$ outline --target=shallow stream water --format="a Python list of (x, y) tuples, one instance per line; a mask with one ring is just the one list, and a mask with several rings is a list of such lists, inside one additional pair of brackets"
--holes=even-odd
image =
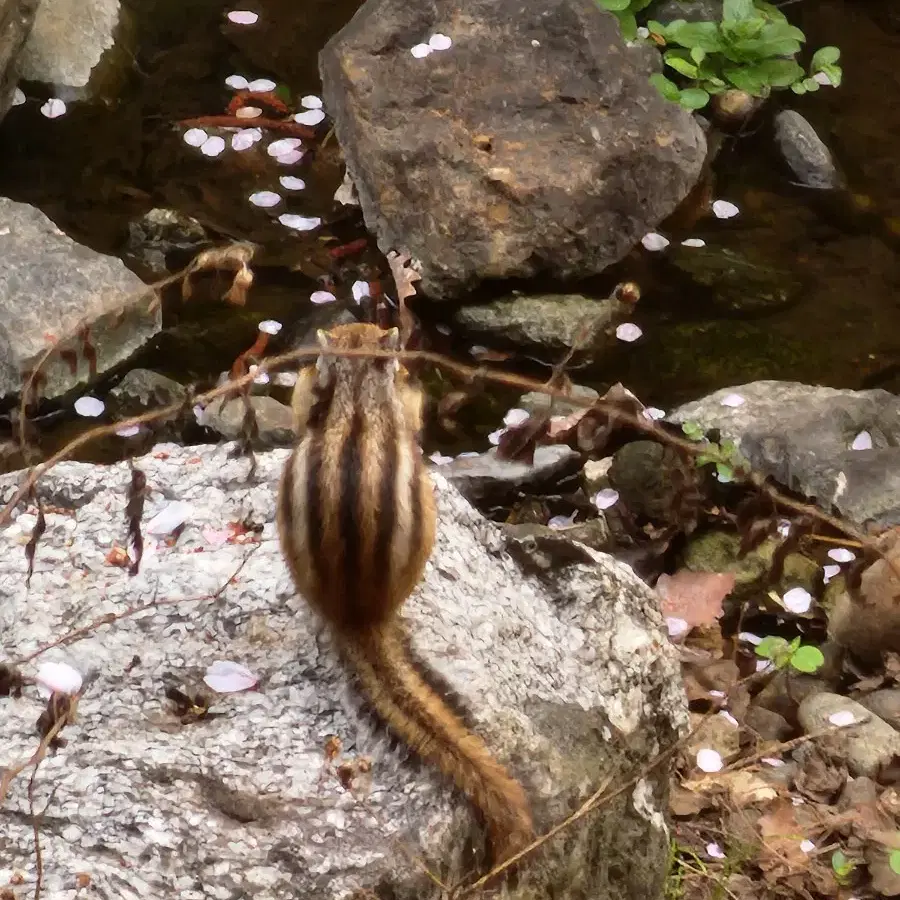
[[(39, 206), (71, 237), (105, 253), (122, 254), (130, 222), (155, 206), (169, 207), (191, 216), (225, 238), (253, 240), (266, 246), (267, 264), (260, 268), (248, 308), (232, 309), (215, 302), (166, 305), (166, 331), (135, 362), (185, 381), (210, 382), (254, 341), (257, 321), (270, 317), (300, 327), (311, 312), (307, 299), (327, 265), (323, 235), (345, 242), (363, 234), (358, 221), (331, 201), (342, 175), (339, 151), (333, 138), (312, 158), (292, 167), (281, 167), (262, 152), (205, 157), (181, 140), (179, 120), (222, 112), (234, 93), (225, 84), (226, 76), (267, 77), (288, 88), (292, 98), (320, 93), (316, 55), (326, 40), (352, 16), (358, 0), (253, 0), (225, 3), (220, 0), (125, 0), (135, 50), (92, 101), (71, 104), (67, 115), (50, 120), (38, 112), (50, 89), (23, 84), (29, 102), (10, 111), (0, 130), (0, 194)], [(840, 198), (798, 187), (777, 157), (769, 127), (727, 139), (715, 163), (712, 195), (736, 203), (741, 214), (727, 221), (708, 216), (668, 231), (674, 245), (686, 237), (702, 237), (709, 247), (744, 252), (803, 284), (793, 304), (768, 314), (747, 316), (712, 311), (672, 278), (664, 256), (639, 249), (612, 271), (578, 288), (604, 297), (619, 278), (635, 277), (643, 294), (634, 319), (645, 335), (635, 343), (618, 345), (603, 362), (573, 376), (601, 390), (620, 380), (649, 405), (665, 408), (724, 386), (762, 378), (795, 380), (851, 388), (881, 386), (900, 392), (900, 42), (900, 16), (891, 12), (891, 0), (802, 0), (790, 6), (789, 17), (807, 33), (811, 47), (834, 43), (841, 48), (845, 84), (800, 99), (790, 94), (783, 100), (807, 116), (834, 151), (848, 179), (848, 193)], [(308, 187), (290, 200), (290, 211), (323, 218), (329, 225), (311, 237), (291, 235), (270, 214), (246, 201), (252, 191), (275, 188), (280, 174), (303, 176)], [(512, 396), (496, 396), (488, 420), (473, 422), (467, 440), (478, 450)], [(256, 26), (231, 25), (224, 14), (237, 6), (260, 12)], [(452, 346), (465, 354), (465, 335)], [(338, 294), (348, 296), (351, 277)]]

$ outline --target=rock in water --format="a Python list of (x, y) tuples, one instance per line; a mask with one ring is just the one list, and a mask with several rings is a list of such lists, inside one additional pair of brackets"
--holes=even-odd
[(16, 64), (20, 52), (31, 30), (39, 0), (0, 0), (0, 121), (12, 105), (18, 74)]
[(56, 397), (125, 360), (161, 329), (161, 310), (151, 310), (152, 294), (144, 283), (119, 260), (75, 243), (38, 209), (0, 197), (0, 251), (0, 397), (17, 394), (24, 385), (23, 374), (35, 366), (55, 339), (57, 350), (39, 367), (42, 377), (35, 391), (44, 398)]
[[(534, 276), (537, 272), (565, 278), (589, 277), (624, 257), (646, 233), (674, 210), (698, 179), (707, 147), (701, 129), (688, 112), (662, 98), (647, 78), (660, 67), (659, 54), (648, 46), (625, 47), (616, 19), (589, 0), (556, 0), (524, 5), (513, 0), (369, 0), (323, 50), (320, 58), (325, 104), (333, 119), (368, 227), (376, 234), (381, 250), (403, 248), (422, 262), (422, 291), (435, 299), (452, 298), (485, 279)], [(451, 37), (451, 46), (420, 57), (409, 51), (436, 33)]]

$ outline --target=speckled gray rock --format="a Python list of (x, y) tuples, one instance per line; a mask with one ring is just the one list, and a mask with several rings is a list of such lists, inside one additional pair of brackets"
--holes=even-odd
[[(434, 900), (443, 895), (409, 859), (418, 853), (445, 882), (456, 882), (471, 863), (466, 846), (477, 833), (470, 809), (444, 782), (391, 749), (363, 715), (329, 640), (293, 590), (282, 561), (273, 525), (276, 481), (288, 451), (259, 454), (256, 482), (246, 482), (247, 460), (228, 458), (233, 448), (159, 446), (139, 461), (151, 488), (145, 520), (177, 498), (193, 507), (175, 544), (148, 537), (141, 573), (132, 578), (108, 562), (107, 553), (122, 540), (127, 467), (62, 464), (43, 479), (40, 493), (54, 506), (38, 550), (32, 587), (26, 591), (24, 547), (35, 519), (32, 509), (0, 530), (0, 630), (3, 659), (16, 660), (98, 617), (153, 605), (60, 645), (21, 666), (27, 676), (41, 660), (62, 660), (96, 676), (79, 704), (79, 722), (65, 729), (69, 744), (46, 761), (36, 778), (35, 807), (46, 810), (41, 826), (45, 900), (72, 899), (75, 872), (90, 874), (92, 897), (115, 900), (151, 897), (333, 900), (385, 891), (398, 900)], [(541, 831), (567, 815), (602, 782), (620, 785), (685, 728), (686, 716), (676, 657), (667, 642), (656, 599), (628, 568), (596, 553), (596, 565), (572, 565), (538, 581), (524, 575), (505, 552), (501, 533), (479, 515), (436, 473), (440, 518), (437, 548), (406, 610), (417, 650), (460, 694), (490, 746), (525, 784)], [(523, 872), (511, 898), (537, 900), (550, 894), (599, 900), (646, 900), (660, 895), (667, 864), (666, 769), (664, 765), (545, 848)], [(184, 725), (163, 703), (164, 675), (187, 683), (217, 659), (242, 662), (261, 678), (259, 691), (218, 697), (210, 717)], [(27, 892), (34, 890), (34, 848), (25, 777), (18, 777), (0, 811), (0, 885), (12, 868), (24, 872)], [(34, 725), (42, 704), (28, 688), (21, 699), (0, 699), (0, 767), (28, 758), (37, 744)], [(354, 793), (343, 789), (324, 752), (329, 734), (340, 737), (344, 754), (335, 764), (371, 758), (371, 774), (352, 778)], [(225, 541), (225, 524), (236, 520), (262, 526), (256, 544)], [(18, 476), (0, 479), (0, 501), (10, 497)], [(266, 799), (256, 805), (228, 788)]]
[(575, 358), (581, 360), (595, 355), (604, 344), (608, 347), (615, 344), (614, 327), (634, 312), (634, 305), (612, 298), (592, 298), (577, 294), (545, 294), (541, 295), (514, 295), (480, 305), (464, 306), (456, 312), (455, 321), (473, 335), (486, 335), (496, 341), (516, 344), (546, 352), (558, 353), (575, 348)]
[(32, 33), (24, 48), (20, 63), (22, 78), (81, 89), (87, 84), (92, 70), (100, 60), (104, 52), (115, 44), (114, 33), (120, 17), (120, 0), (41, 0)]
[(856, 720), (869, 720), (857, 725), (839, 730), (825, 739), (828, 747), (846, 761), (848, 772), (854, 776), (876, 777), (881, 766), (888, 764), (896, 754), (900, 754), (900, 735), (889, 725), (860, 704), (841, 695), (829, 693), (815, 693), (805, 697), (798, 707), (798, 719), (806, 734), (830, 728), (829, 716), (842, 711), (852, 712)]
[[(842, 515), (857, 523), (873, 522), (880, 525), (900, 525), (900, 398), (882, 389), (855, 391), (777, 381), (760, 381), (722, 389), (700, 400), (679, 407), (669, 418), (675, 422), (695, 421), (705, 428), (718, 427), (726, 437), (736, 440), (742, 453), (756, 470), (827, 507), (834, 505)], [(872, 450), (851, 450), (856, 435), (867, 430), (872, 440)], [(732, 393), (740, 395), (746, 402), (735, 408), (722, 405), (722, 399)]]
[[(591, 0), (543, 0), (539, 5), (507, 0), (368, 0), (320, 53), (323, 94), (367, 223), (382, 250), (403, 249), (422, 263), (421, 291), (433, 299), (454, 299), (484, 280), (531, 277), (537, 274), (576, 280), (602, 271), (631, 251), (643, 235), (674, 211), (697, 181), (707, 150), (702, 129), (688, 112), (664, 99), (647, 79), (661, 64), (655, 48), (624, 45), (616, 18)], [(409, 50), (437, 32), (452, 38), (452, 47), (420, 59)]]
[(18, 56), (32, 28), (38, 0), (0, 0), (0, 122), (11, 106), (18, 79)]
[(830, 189), (842, 186), (842, 181), (830, 151), (809, 122), (799, 113), (794, 110), (782, 110), (775, 116), (774, 123), (776, 141), (780, 151), (797, 179), (806, 186), (819, 189)]
[(145, 284), (118, 259), (98, 253), (69, 239), (41, 210), (0, 197), (0, 398), (21, 392), (24, 372), (30, 371), (47, 349), (51, 335), (58, 340), (57, 351), (41, 367), (40, 395), (54, 398), (92, 377), (91, 349), (96, 373), (101, 373), (126, 359), (161, 329), (161, 310), (150, 311), (150, 295)]

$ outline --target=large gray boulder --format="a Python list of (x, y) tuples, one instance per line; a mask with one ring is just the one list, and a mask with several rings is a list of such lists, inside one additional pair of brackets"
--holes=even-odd
[[(276, 481), (288, 451), (259, 454), (256, 481), (247, 481), (247, 461), (228, 457), (234, 445), (217, 448), (162, 446), (138, 461), (150, 485), (144, 522), (176, 500), (190, 505), (178, 540), (147, 534), (142, 571), (131, 579), (109, 554), (123, 539), (128, 466), (59, 465), (42, 480), (39, 492), (50, 506), (30, 588), (25, 587), (25, 548), (36, 516), (20, 506), (14, 523), (0, 525), (0, 628), (3, 661), (16, 661), (57, 640), (55, 647), (20, 664), (27, 676), (43, 661), (64, 661), (94, 676), (79, 704), (78, 723), (65, 729), (69, 744), (46, 759), (35, 779), (34, 804), (40, 812), (44, 900), (71, 898), (77, 873), (88, 873), (91, 896), (111, 900), (151, 897), (331, 900), (389, 895), (397, 900), (435, 900), (446, 895), (420, 872), (417, 857), (446, 883), (457, 883), (472, 866), (471, 841), (481, 842), (471, 811), (446, 783), (389, 746), (363, 713), (330, 641), (293, 589), (281, 557), (273, 523)], [(501, 534), (436, 473), (440, 521), (437, 550), (405, 611), (418, 653), (457, 691), (491, 748), (525, 784), (541, 832), (568, 815), (601, 784), (620, 788), (683, 731), (687, 720), (678, 669), (654, 595), (628, 568), (601, 554), (538, 580), (524, 575), (505, 551)], [(667, 861), (667, 766), (662, 764), (552, 841), (523, 870), (509, 898), (589, 897), (595, 900), (651, 900), (660, 896)], [(210, 662), (238, 661), (260, 676), (259, 691), (218, 696), (206, 718), (180, 721), (163, 700), (167, 679), (182, 687), (201, 677)], [(34, 836), (28, 809), (28, 772), (20, 774), (0, 808), (0, 883), (21, 870), (29, 896), (35, 889)], [(31, 687), (18, 699), (0, 698), (0, 768), (26, 760), (38, 744), (35, 726), (42, 704)], [(0, 502), (9, 499), (20, 475), (0, 478)], [(343, 751), (329, 764), (329, 736), (339, 737)], [(59, 637), (115, 613), (118, 621)], [(237, 540), (226, 526), (244, 521), (251, 531)], [(359, 756), (372, 760), (370, 773), (358, 767)]]
[(104, 53), (115, 45), (115, 34), (121, 14), (121, 0), (41, 0), (35, 20), (33, 30), (22, 54), (20, 65), (22, 78), (49, 83), (59, 88), (83, 88), (88, 84), (92, 71), (102, 58)]
[(0, 120), (2, 120), (12, 103), (19, 75), (17, 63), (21, 50), (32, 28), (39, 0), (0, 0)]
[[(367, 223), (382, 250), (404, 249), (422, 263), (421, 291), (436, 299), (456, 297), (483, 280), (548, 274), (560, 278), (587, 278), (622, 258), (687, 195), (699, 176), (706, 149), (704, 134), (688, 112), (664, 100), (647, 79), (660, 65), (658, 52), (646, 46), (625, 47), (615, 18), (591, 0), (555, 0), (524, 4), (516, 0), (368, 0), (320, 54), (323, 91)], [(452, 38), (452, 46), (418, 59), (409, 50), (436, 32)]]
[(46, 398), (56, 397), (127, 359), (161, 329), (161, 310), (150, 306), (152, 297), (145, 284), (118, 259), (79, 245), (57, 228), (45, 214), (31, 206), (0, 197), (0, 398), (21, 392), (27, 372), (32, 371), (55, 339), (57, 350), (41, 365), (37, 393)]
[[(677, 422), (695, 421), (705, 428), (719, 428), (724, 436), (734, 440), (755, 470), (859, 524), (900, 525), (900, 398), (884, 390), (851, 391), (788, 382), (760, 381), (723, 389), (699, 400), (679, 407), (669, 418)], [(854, 440), (865, 431), (871, 440), (871, 449), (853, 449)], [(737, 394), (745, 401), (736, 407), (721, 403), (729, 394)]]

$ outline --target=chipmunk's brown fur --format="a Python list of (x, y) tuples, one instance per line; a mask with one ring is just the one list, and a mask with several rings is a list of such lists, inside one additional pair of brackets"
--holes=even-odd
[(324, 351), (316, 364), (301, 371), (292, 399), (298, 442), (286, 466), (280, 486), (277, 519), (282, 550), (298, 590), (330, 626), (376, 713), (413, 751), (454, 780), (484, 817), (495, 863), (506, 859), (533, 839), (532, 819), (524, 791), (420, 674), (407, 651), (403, 622), (396, 614), (421, 577), (434, 543), (436, 512), (431, 481), (421, 459), (418, 437), (422, 423), (423, 397), (396, 359), (328, 356), (327, 349), (399, 349), (398, 330), (385, 331), (373, 325), (351, 323), (318, 335)]

